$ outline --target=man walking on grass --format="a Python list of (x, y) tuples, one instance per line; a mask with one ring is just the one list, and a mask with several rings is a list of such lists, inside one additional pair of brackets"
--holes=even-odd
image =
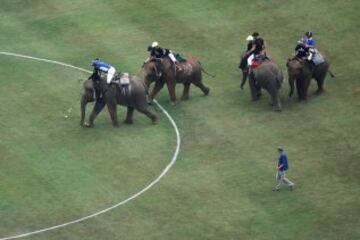
[(287, 177), (286, 179), (286, 171), (287, 171), (289, 167), (288, 164), (288, 160), (286, 152), (284, 151), (282, 147), (278, 146), (280, 147), (277, 148), (280, 155), (279, 158), (277, 166), (276, 183), (276, 185), (273, 191), (279, 191), (281, 186), (282, 182), (286, 182), (284, 183), (288, 184), (290, 190), (293, 190), (294, 186), (294, 182), (293, 184)]

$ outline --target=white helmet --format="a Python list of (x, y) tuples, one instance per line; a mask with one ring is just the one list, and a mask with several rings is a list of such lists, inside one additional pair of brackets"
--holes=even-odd
[(158, 42), (154, 41), (155, 42), (152, 42), (151, 46), (152, 48), (157, 47), (159, 46)]
[(254, 39), (255, 38), (251, 35), (249, 35), (246, 39), (246, 41), (253, 41)]

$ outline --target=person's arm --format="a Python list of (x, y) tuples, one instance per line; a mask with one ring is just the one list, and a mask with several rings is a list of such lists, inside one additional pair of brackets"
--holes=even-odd
[(278, 165), (277, 168), (279, 170), (283, 167), (284, 163), (283, 165), (283, 155), (281, 155), (279, 159)]
[(265, 50), (266, 49), (268, 45), (267, 41), (263, 40), (263, 50)]

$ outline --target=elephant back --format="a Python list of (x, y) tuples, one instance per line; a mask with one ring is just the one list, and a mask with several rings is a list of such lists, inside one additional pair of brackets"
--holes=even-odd
[(253, 78), (257, 81), (262, 81), (266, 79), (269, 79), (266, 81), (276, 81), (277, 88), (280, 88), (283, 81), (283, 76), (282, 72), (280, 68), (277, 64), (272, 61), (265, 61), (259, 66), (254, 69), (251, 69), (251, 74)]
[(201, 72), (201, 66), (197, 58), (194, 57), (186, 54), (184, 54), (186, 57), (186, 61), (180, 63), (181, 71), (178, 71), (177, 74), (178, 78), (180, 78), (179, 80), (184, 77), (188, 77), (193, 75), (199, 72)]

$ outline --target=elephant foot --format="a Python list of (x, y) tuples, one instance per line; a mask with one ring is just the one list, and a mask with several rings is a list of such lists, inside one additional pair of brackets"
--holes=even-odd
[(159, 119), (155, 116), (151, 118), (152, 122), (152, 124), (155, 124), (153, 125), (157, 124), (158, 120)]
[(133, 120), (131, 119), (125, 119), (124, 122), (125, 124), (129, 124), (129, 125), (133, 124)]
[(204, 93), (206, 97), (209, 93), (210, 91), (210, 89), (209, 88), (205, 88)]
[(81, 126), (88, 128), (92, 128), (93, 126), (94, 125), (87, 122), (86, 122)]
[(154, 100), (151, 96), (147, 96), (146, 100), (147, 100), (148, 105), (152, 105)]
[(182, 96), (181, 100), (189, 100), (189, 96), (187, 95), (183, 95), (185, 96)]
[(282, 111), (281, 107), (274, 107), (273, 111), (274, 110), (276, 112), (281, 112)]
[(321, 95), (324, 91), (323, 89), (319, 89), (315, 91), (316, 96), (317, 95)]
[(119, 123), (113, 123), (113, 127), (115, 128), (119, 128), (120, 127)]

